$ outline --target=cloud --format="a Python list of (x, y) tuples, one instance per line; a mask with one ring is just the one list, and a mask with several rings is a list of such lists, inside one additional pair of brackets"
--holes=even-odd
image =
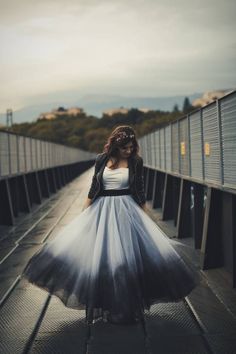
[(81, 92), (109, 92), (130, 94), (134, 92), (142, 94), (150, 93), (176, 94), (190, 91), (203, 91), (207, 85), (221, 87), (232, 86), (235, 80), (236, 42), (234, 38), (236, 1), (231, 0), (221, 1), (217, 0), (199, 1), (195, 3), (184, 0), (171, 1), (141, 0), (117, 0), (113, 1), (97, 0), (43, 0), (39, 2), (28, 0), (13, 0), (8, 2), (0, 0), (0, 36), (2, 51), (0, 60), (2, 85), (0, 94), (3, 106), (24, 100), (30, 97), (44, 94), (75, 89)]

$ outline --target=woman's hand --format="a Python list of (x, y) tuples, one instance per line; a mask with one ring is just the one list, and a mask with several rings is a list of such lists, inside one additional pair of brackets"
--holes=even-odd
[(147, 207), (146, 203), (145, 203), (141, 205), (141, 207), (146, 213), (147, 211)]
[(83, 212), (87, 207), (91, 205), (91, 201), (93, 201), (89, 198), (87, 198), (82, 209)]

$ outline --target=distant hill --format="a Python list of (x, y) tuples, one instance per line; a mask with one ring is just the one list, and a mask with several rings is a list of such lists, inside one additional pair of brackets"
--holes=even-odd
[[(74, 101), (68, 101), (68, 107), (78, 106), (82, 108), (88, 115), (92, 115), (98, 117), (102, 117), (102, 112), (106, 110), (120, 107), (131, 108), (144, 108), (156, 110), (168, 111), (172, 111), (174, 105), (177, 104), (181, 110), (185, 96), (187, 96), (191, 102), (197, 98), (201, 97), (203, 93), (196, 93), (191, 95), (184, 95), (165, 97), (127, 97), (111, 95), (91, 95), (83, 96)], [(13, 123), (31, 122), (37, 120), (41, 113), (50, 111), (60, 106), (66, 107), (66, 100), (63, 102), (59, 101), (47, 102), (43, 104), (28, 106), (13, 112)], [(6, 120), (6, 116), (4, 113), (0, 115), (0, 124), (5, 124)]]

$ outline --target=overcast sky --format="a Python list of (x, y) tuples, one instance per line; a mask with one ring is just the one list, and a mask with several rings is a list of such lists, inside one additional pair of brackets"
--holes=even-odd
[(186, 0), (111, 0), (107, 1), (99, 0), (0, 0), (0, 38), (1, 44), (0, 67), (1, 82), (0, 89), (0, 112), (5, 112), (8, 107), (15, 109), (44, 100), (71, 92), (77, 92), (82, 95), (91, 94), (116, 94), (130, 96), (164, 96), (195, 93), (208, 90), (234, 88), (236, 81), (236, 45), (235, 26), (236, 0), (200, 0), (196, 1)]

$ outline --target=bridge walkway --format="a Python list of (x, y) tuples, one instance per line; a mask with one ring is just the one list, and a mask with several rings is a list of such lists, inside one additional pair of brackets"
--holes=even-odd
[[(189, 296), (179, 303), (166, 303), (153, 305), (150, 312), (145, 314), (145, 320), (143, 324), (128, 325), (114, 325), (98, 321), (91, 325), (86, 325), (84, 311), (70, 309), (64, 306), (59, 299), (36, 287), (21, 278), (22, 271), (30, 257), (45, 243), (53, 239), (62, 227), (71, 221), (81, 210), (87, 194), (92, 175), (92, 169), (89, 169), (35, 208), (32, 214), (19, 217), (15, 226), (8, 227), (4, 226), (0, 230), (0, 354), (7, 354), (54, 354), (158, 354), (205, 354), (209, 353), (222, 354), (236, 354), (236, 291), (230, 287), (226, 274), (221, 268), (205, 271), (200, 271), (202, 278), (202, 282)], [(175, 249), (183, 256), (198, 264), (199, 259), (199, 251), (192, 249), (191, 238), (179, 239)], [(159, 209), (153, 210), (149, 204), (148, 213), (159, 225), (168, 237), (174, 237), (175, 229), (171, 222), (161, 222)]]

